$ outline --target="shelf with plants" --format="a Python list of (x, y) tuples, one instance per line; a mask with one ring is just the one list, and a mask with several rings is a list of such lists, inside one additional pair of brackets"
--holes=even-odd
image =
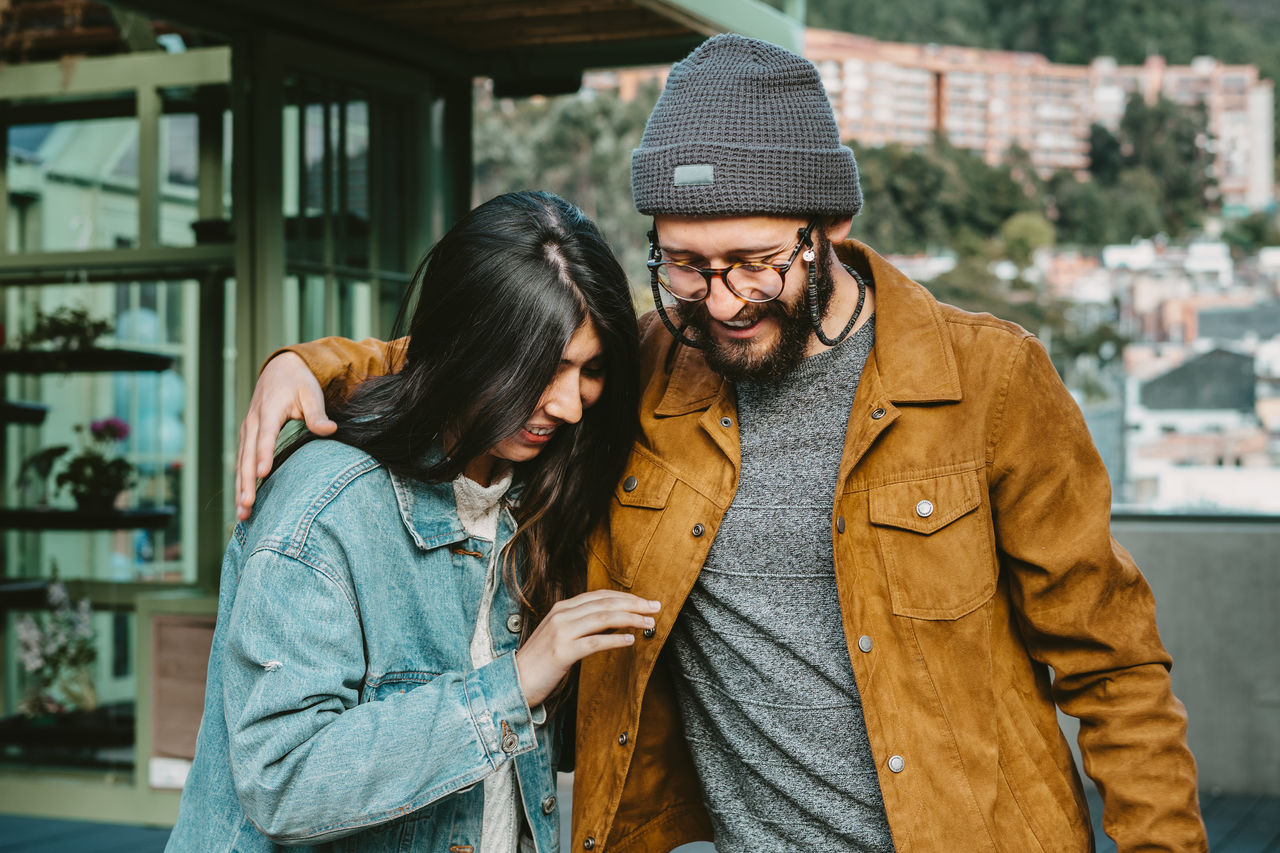
[(113, 331), (111, 321), (93, 318), (85, 308), (64, 307), (47, 314), (37, 311), (31, 331), (19, 337), (15, 347), (0, 349), (0, 374), (30, 375), (78, 373), (131, 372), (156, 372), (166, 370), (174, 364), (176, 358), (169, 354), (97, 346), (97, 340)]
[[(135, 468), (116, 452), (129, 433), (128, 424), (113, 416), (73, 429), (81, 438), (81, 450), (74, 454), (70, 445), (44, 447), (27, 456), (20, 465), (16, 483), (36, 499), (25, 506), (0, 506), (0, 529), (19, 531), (102, 531), (163, 528), (174, 519), (175, 507), (118, 508), (116, 499), (135, 482)], [(110, 320), (96, 319), (84, 308), (65, 306), (47, 314), (37, 310), (32, 328), (18, 339), (18, 349), (0, 350), (0, 373), (29, 375), (83, 373), (156, 372), (167, 370), (177, 361), (175, 355), (97, 346), (98, 338), (114, 331)], [(5, 402), (6, 423), (42, 424), (49, 408), (39, 403)], [(49, 480), (53, 480), (58, 491), (67, 489), (75, 500), (77, 508), (61, 508), (49, 506)]]
[(101, 703), (92, 674), (98, 657), (94, 610), (88, 598), (76, 599), (68, 585), (57, 577), (56, 565), (51, 579), (0, 584), (1, 607), (17, 612), (14, 631), (21, 672), (22, 697), (15, 712), (0, 719), (0, 762), (15, 760), (23, 764), (116, 769), (127, 765), (134, 740), (134, 707), (132, 702)]

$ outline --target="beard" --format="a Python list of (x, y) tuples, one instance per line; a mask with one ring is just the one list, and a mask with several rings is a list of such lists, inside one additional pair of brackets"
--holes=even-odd
[[(755, 322), (766, 317), (776, 320), (778, 332), (770, 343), (754, 340), (719, 340), (711, 333), (712, 321), (705, 301), (681, 306), (681, 319), (687, 329), (695, 331), (705, 359), (712, 370), (733, 382), (775, 379), (787, 374), (802, 362), (813, 334), (808, 308), (806, 284), (789, 302), (780, 298), (764, 303), (745, 303), (734, 319)], [(831, 274), (831, 249), (824, 235), (816, 235), (817, 292), (819, 320), (826, 318), (834, 291), (834, 281)]]

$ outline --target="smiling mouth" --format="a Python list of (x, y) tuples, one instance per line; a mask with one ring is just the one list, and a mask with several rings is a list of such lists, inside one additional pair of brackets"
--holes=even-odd
[(554, 433), (556, 427), (552, 426), (539, 426), (527, 425), (523, 428), (532, 435), (540, 437), (544, 437), (549, 436)]

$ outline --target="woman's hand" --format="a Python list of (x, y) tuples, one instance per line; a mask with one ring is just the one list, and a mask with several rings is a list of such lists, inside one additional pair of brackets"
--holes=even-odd
[(283, 352), (270, 360), (264, 367), (255, 387), (248, 411), (240, 429), (236, 477), (237, 519), (247, 520), (256, 496), (257, 480), (270, 472), (277, 439), (285, 423), (292, 419), (304, 419), (309, 430), (316, 435), (329, 435), (336, 431), (337, 425), (327, 417), (321, 386), (304, 361), (293, 352)]
[(635, 642), (635, 635), (627, 629), (643, 630), (654, 627), (653, 615), (660, 610), (661, 603), (619, 591), (595, 590), (556, 603), (514, 656), (527, 703), (532, 707), (541, 704), (561, 681), (576, 662), (596, 652), (629, 646)]

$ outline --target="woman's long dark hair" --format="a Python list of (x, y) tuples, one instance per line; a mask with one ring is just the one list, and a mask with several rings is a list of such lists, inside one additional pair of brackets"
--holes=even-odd
[[(557, 601), (584, 587), (587, 536), (607, 511), (613, 487), (621, 475), (638, 428), (638, 330), (626, 276), (598, 229), (578, 208), (552, 193), (526, 191), (501, 195), (472, 210), (431, 249), (415, 274), (416, 300), (402, 369), (361, 383), (346, 400), (329, 400), (330, 415), (339, 426), (335, 438), (366, 451), (391, 472), (429, 482), (452, 481), (470, 462), (523, 428), (552, 379), (571, 336), (589, 321), (602, 341), (605, 378), (602, 396), (575, 425), (563, 424), (535, 460), (516, 465), (516, 480), (523, 488), (514, 510), (519, 528), (504, 558), (504, 573), (521, 598), (527, 634)], [(413, 296), (411, 287), (396, 325), (402, 327)], [(514, 585), (515, 558), (522, 564), (522, 583)], [(449, 455), (439, 456), (447, 437)]]

